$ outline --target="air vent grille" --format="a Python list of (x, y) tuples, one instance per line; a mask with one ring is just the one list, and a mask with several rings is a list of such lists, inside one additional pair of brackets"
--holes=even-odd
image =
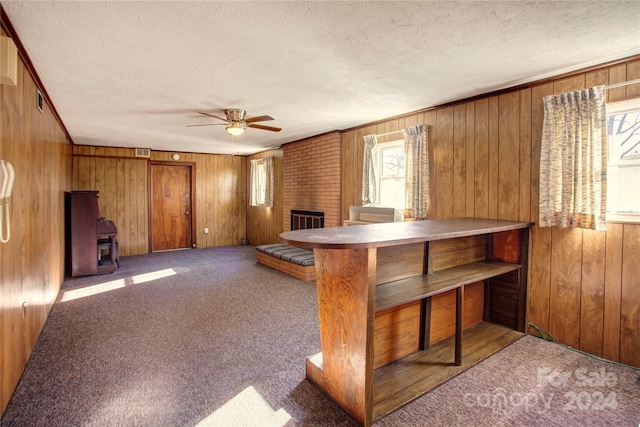
[(135, 156), (137, 157), (150, 158), (150, 149), (137, 148), (135, 152)]

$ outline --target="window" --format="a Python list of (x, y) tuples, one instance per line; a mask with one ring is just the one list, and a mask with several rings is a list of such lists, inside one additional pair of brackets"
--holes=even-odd
[(637, 187), (640, 180), (640, 99), (615, 103), (607, 104), (608, 161), (607, 166), (607, 221), (627, 221), (640, 222), (640, 192)]
[(265, 205), (266, 185), (266, 178), (265, 167), (263, 162), (259, 162), (257, 166), (258, 187), (257, 188), (257, 199), (258, 205)]
[(376, 147), (378, 162), (378, 184), (379, 192), (376, 206), (385, 207), (390, 207), (398, 209), (405, 209), (406, 188), (405, 189), (406, 175), (404, 140), (399, 140), (391, 142), (378, 144)]
[(252, 160), (251, 163), (252, 170), (251, 171), (251, 189), (250, 206), (261, 206), (265, 205), (266, 187), (266, 168), (263, 159), (259, 159), (257, 160)]

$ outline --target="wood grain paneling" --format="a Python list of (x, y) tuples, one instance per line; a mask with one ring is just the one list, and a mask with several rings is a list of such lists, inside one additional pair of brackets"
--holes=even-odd
[(486, 259), (487, 236), (483, 235), (433, 241), (429, 243), (429, 260), (427, 268), (428, 272), (440, 271), (449, 268), (469, 263)]
[(489, 214), (489, 130), (488, 100), (480, 100), (475, 102), (475, 124), (474, 128), (475, 142), (475, 177), (474, 181), (475, 191), (475, 212), (474, 216), (480, 218), (488, 218)]
[[(359, 422), (364, 425), (370, 425), (373, 382), (373, 336), (376, 254), (376, 249), (347, 250), (315, 250), (317, 290), (324, 377), (323, 389)], [(337, 335), (332, 331), (341, 331)]]
[(580, 300), (581, 290), (579, 286), (575, 286), (574, 283), (581, 280), (582, 258), (582, 229), (570, 229), (552, 228), (551, 271), (550, 304), (550, 328), (555, 338), (566, 344), (575, 348), (579, 348), (579, 337), (580, 331), (576, 324), (580, 318)]
[(71, 147), (64, 130), (58, 122), (49, 104), (45, 102), (42, 113), (36, 107), (36, 83), (20, 58), (18, 64), (18, 86), (0, 85), (0, 158), (11, 163), (17, 173), (9, 206), (10, 218), (10, 240), (6, 243), (0, 243), (0, 414), (4, 411), (26, 365), (28, 359), (59, 291), (65, 272), (65, 211), (64, 192), (71, 190)]
[[(430, 345), (455, 334), (455, 318), (456, 314), (455, 305), (456, 291), (450, 291), (431, 298)], [(463, 327), (466, 328), (481, 322), (483, 317), (484, 295), (484, 282), (477, 283), (465, 286), (464, 299), (464, 308)]]
[(582, 286), (580, 299), (581, 303), (580, 338), (580, 348), (589, 353), (601, 357), (603, 344), (605, 269), (605, 258), (601, 256), (605, 251), (606, 233), (590, 230), (583, 230), (582, 253)]
[(374, 369), (399, 359), (418, 350), (420, 340), (420, 336), (421, 305), (420, 301), (416, 301), (376, 313), (374, 323)]
[(497, 218), (498, 213), (499, 181), (500, 176), (499, 174), (500, 168), (499, 164), (500, 154), (499, 125), (499, 97), (495, 96), (489, 99), (488, 111), (489, 115), (488, 154), (488, 218)]
[(453, 171), (454, 159), (453, 124), (453, 108), (446, 108), (437, 111), (437, 128), (438, 139), (432, 142), (436, 149), (436, 171), (430, 171), (432, 175), (435, 173), (437, 177), (437, 190), (434, 196), (436, 200), (435, 219), (440, 219), (453, 218), (454, 210), (454, 175)]
[(519, 166), (520, 170), (519, 183), (519, 211), (518, 220), (523, 221), (531, 221), (531, 186), (526, 184), (531, 182), (532, 166), (532, 155), (531, 151), (532, 145), (531, 113), (532, 103), (532, 93), (531, 89), (520, 90), (520, 112), (519, 135), (520, 142), (519, 153)]
[(520, 148), (520, 119), (520, 92), (515, 92), (499, 96), (499, 106), (498, 139), (499, 143), (498, 160), (498, 173), (497, 218), (505, 220), (517, 220), (519, 216), (519, 208)]
[(466, 142), (466, 104), (455, 105), (453, 112), (453, 199), (453, 217), (457, 218), (466, 216), (466, 169), (467, 163), (466, 158), (467, 152), (465, 144)]
[[(209, 247), (239, 244), (246, 236), (247, 201), (246, 190), (247, 169), (245, 157), (191, 153), (181, 153), (180, 162), (173, 161), (172, 152), (151, 151), (151, 159), (136, 158), (134, 149), (74, 146), (73, 171), (74, 190), (99, 190), (99, 207), (101, 215), (114, 221), (118, 227), (119, 255), (126, 256), (149, 253), (149, 178), (148, 166), (149, 160), (193, 164), (195, 176), (195, 241), (198, 247)], [(210, 233), (203, 233), (206, 227)]]
[(620, 342), (620, 362), (634, 366), (640, 366), (640, 273), (640, 225), (625, 224), (623, 232), (623, 251), (621, 299)]
[(466, 195), (465, 212), (466, 217), (475, 217), (475, 136), (474, 132), (475, 120), (475, 103), (470, 102), (466, 104), (466, 121), (465, 125), (467, 129), (465, 133), (466, 137), (465, 143), (466, 155), (466, 167), (465, 190)]
[(603, 323), (603, 342), (602, 357), (619, 362), (620, 356), (620, 335), (621, 301), (623, 246), (623, 224), (615, 224), (607, 223), (605, 266), (606, 266), (605, 279)]

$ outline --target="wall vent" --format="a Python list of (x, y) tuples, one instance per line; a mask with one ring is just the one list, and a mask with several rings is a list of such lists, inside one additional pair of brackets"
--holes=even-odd
[(36, 100), (36, 105), (41, 114), (43, 111), (44, 98), (43, 95), (39, 89), (37, 87)]
[(150, 149), (137, 148), (135, 152), (135, 157), (151, 158), (150, 157)]

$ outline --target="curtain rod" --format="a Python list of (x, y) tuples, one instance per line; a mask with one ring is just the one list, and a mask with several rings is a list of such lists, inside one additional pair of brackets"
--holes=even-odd
[(400, 130), (396, 131), (392, 131), (380, 134), (376, 134), (375, 133), (376, 137), (381, 137), (390, 135), (400, 133), (404, 132), (402, 131), (404, 130)]
[(605, 86), (605, 89), (611, 89), (619, 87), (621, 87), (633, 84), (640, 83), (640, 79), (636, 79), (632, 80), (619, 83), (617, 83)]

